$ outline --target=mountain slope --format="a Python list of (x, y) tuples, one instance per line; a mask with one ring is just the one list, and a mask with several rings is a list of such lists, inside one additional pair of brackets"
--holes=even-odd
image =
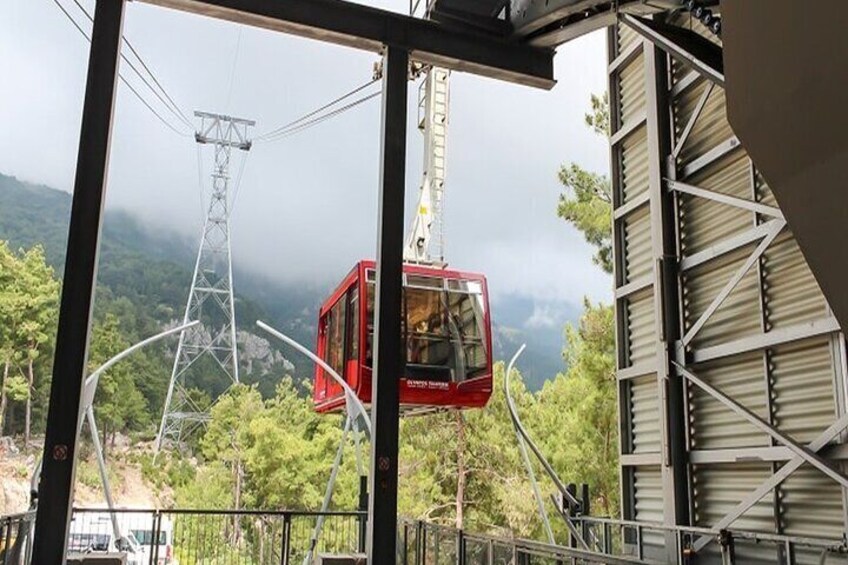
[[(118, 210), (107, 210), (104, 217), (98, 278), (99, 292), (106, 292), (115, 297), (125, 297), (160, 322), (181, 318), (188, 292), (196, 250), (196, 242), (171, 231), (149, 229), (129, 213)], [(494, 355), (497, 360), (508, 360), (523, 342), (527, 344), (527, 349), (518, 365), (530, 390), (538, 390), (544, 382), (565, 369), (562, 357), (563, 325), (578, 318), (579, 308), (564, 302), (544, 302), (520, 296), (507, 295), (492, 298)], [(13, 248), (27, 248), (38, 243), (43, 244), (48, 261), (61, 277), (63, 267), (72, 195), (45, 186), (28, 183), (0, 173), (0, 240), (7, 240)], [(234, 273), (237, 325), (244, 331), (255, 332), (254, 322), (261, 318), (308, 346), (314, 345), (317, 328), (317, 311), (326, 291), (337, 281), (310, 287), (271, 280), (263, 275), (237, 268), (237, 262)], [(312, 365), (305, 357), (288, 350), (282, 353), (295, 363), (295, 375), (300, 378), (310, 378)], [(151, 328), (138, 327), (136, 332), (149, 334)]]

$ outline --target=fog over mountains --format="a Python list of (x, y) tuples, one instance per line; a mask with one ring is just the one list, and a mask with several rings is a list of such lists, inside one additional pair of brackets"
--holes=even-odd
[[(126, 211), (108, 209), (105, 215), (98, 280), (99, 288), (108, 287), (115, 296), (126, 296), (135, 303), (159, 310), (165, 315), (180, 316), (187, 296), (198, 241), (166, 229), (154, 229)], [(564, 325), (578, 318), (580, 305), (554, 300), (535, 299), (527, 296), (508, 293), (494, 293), (491, 304), (494, 327), (493, 341), (495, 360), (507, 360), (523, 342), (528, 345), (519, 365), (530, 388), (535, 390), (565, 367), (561, 357)], [(255, 319), (264, 319), (306, 344), (314, 344), (318, 306), (339, 280), (326, 278), (323, 282), (308, 285), (281, 281), (242, 266), (234, 257), (234, 272), (238, 326), (252, 332)], [(71, 195), (62, 191), (21, 181), (13, 177), (0, 174), (0, 240), (7, 240), (13, 248), (28, 247), (40, 242), (45, 248), (48, 260), (61, 276), (65, 250)], [(295, 365), (297, 374), (305, 378), (311, 374), (311, 363), (294, 352), (283, 352)], [(345, 275), (351, 265), (338, 265), (338, 279)]]

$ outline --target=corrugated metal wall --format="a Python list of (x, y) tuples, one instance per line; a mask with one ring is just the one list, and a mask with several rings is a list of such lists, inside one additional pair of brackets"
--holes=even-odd
[[(688, 332), (750, 257), (764, 237), (767, 222), (780, 221), (744, 204), (749, 201), (777, 207), (770, 189), (733, 134), (726, 117), (724, 91), (675, 61), (666, 58), (665, 92), (652, 98), (646, 88), (655, 79), (645, 57), (654, 48), (622, 23), (609, 36), (612, 177), (614, 197), (614, 236), (619, 388), (621, 410), (623, 519), (673, 524), (676, 518), (667, 499), (673, 495), (663, 466), (671, 465), (663, 420), (668, 401), (661, 376), (670, 357), (684, 364), (688, 370), (799, 443), (810, 443), (844, 413), (844, 339), (788, 227), (779, 234), (687, 344), (665, 342), (661, 294), (672, 290), (678, 305), (675, 323), (681, 336)], [(685, 471), (689, 525), (713, 527), (792, 456), (787, 448), (697, 386), (687, 383), (681, 396), (685, 418), (667, 423), (685, 429)], [(730, 529), (841, 539), (846, 531), (845, 493), (837, 483), (806, 463), (780, 485), (738, 517)], [(689, 131), (675, 159), (651, 164), (650, 120), (667, 130), (669, 148)], [(675, 289), (665, 288), (659, 269), (658, 241), (664, 232), (676, 241)], [(744, 201), (734, 205), (669, 189), (665, 181), (651, 179), (652, 166), (677, 181)], [(772, 547), (737, 544), (738, 562), (774, 563), (787, 557)], [(827, 448), (833, 465), (841, 469), (848, 450), (836, 445)], [(672, 221), (661, 218), (657, 198), (668, 198), (674, 211)], [(796, 563), (817, 563), (820, 556), (799, 550), (793, 557)], [(677, 21), (719, 42), (698, 23)], [(701, 554), (718, 556), (714, 544)], [(681, 379), (672, 369), (670, 378)]]

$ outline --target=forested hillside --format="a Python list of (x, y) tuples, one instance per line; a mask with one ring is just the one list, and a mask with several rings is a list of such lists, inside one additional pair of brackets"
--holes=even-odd
[[(564, 304), (541, 304), (529, 299), (502, 296), (492, 303), (495, 329), (495, 393), (485, 409), (445, 412), (403, 420), (401, 427), (399, 507), (403, 515), (502, 534), (541, 538), (542, 529), (505, 403), (503, 361), (525, 340), (530, 342), (531, 364), (513, 376), (512, 392), (527, 428), (565, 481), (591, 484), (594, 513), (618, 515), (618, 444), (612, 308), (584, 302), (582, 314)], [(173, 496), (163, 504), (199, 508), (315, 508), (320, 504), (333, 456), (342, 434), (340, 417), (315, 414), (308, 396), (310, 364), (281, 351), (253, 333), (253, 320), (264, 318), (306, 344), (314, 343), (316, 308), (327, 289), (292, 288), (235, 268), (236, 303), (243, 382), (218, 399), (206, 429), (189, 446), (191, 457), (169, 452), (154, 462), (146, 448), (156, 429), (174, 353), (174, 342), (165, 342), (137, 353), (104, 374), (95, 401), (95, 413), (109, 451), (116, 436), (131, 438), (141, 475), (153, 489)], [(0, 175), (0, 362), (3, 370), (0, 433), (22, 437), (25, 446), (42, 428), (51, 375), (56, 317), (70, 200), (68, 194)], [(90, 370), (133, 343), (182, 318), (196, 243), (163, 231), (153, 233), (124, 212), (106, 212), (94, 323), (90, 347)], [(579, 227), (599, 250), (599, 263), (607, 269), (605, 249), (603, 177), (573, 176), (574, 168), (559, 173), (565, 187), (559, 214)], [(350, 444), (332, 507), (350, 509), (356, 502), (358, 479)], [(202, 380), (207, 368), (199, 364), (195, 384), (200, 403), (218, 396), (226, 383)], [(527, 322), (540, 310), (546, 322), (537, 327)], [(554, 490), (551, 482), (540, 474), (546, 499)], [(565, 539), (561, 521), (554, 521), (560, 539)]]
[[(182, 318), (198, 242), (174, 232), (148, 229), (126, 211), (107, 210), (104, 221), (98, 280), (100, 294), (126, 298), (139, 309), (135, 314), (144, 320), (152, 316), (157, 321)], [(539, 390), (546, 381), (565, 368), (561, 354), (564, 324), (577, 320), (580, 312), (574, 305), (561, 302), (539, 302), (525, 297), (496, 295), (492, 299), (495, 359), (508, 359), (525, 341), (528, 346), (520, 364), (530, 390)], [(34, 185), (0, 173), (0, 241), (7, 241), (11, 249), (29, 248), (38, 243), (44, 247), (47, 262), (61, 279), (71, 201), (70, 194), (41, 185)], [(324, 285), (307, 286), (279, 283), (257, 273), (241, 269), (236, 258), (234, 265), (237, 325), (252, 333), (254, 320), (263, 319), (305, 344), (314, 344), (318, 305), (337, 281), (328, 280)], [(311, 374), (310, 362), (295, 352), (287, 351), (286, 355), (295, 365), (295, 377), (306, 378)], [(553, 314), (554, 318), (547, 326), (533, 327), (526, 324), (538, 309)], [(137, 328), (141, 332), (152, 327), (148, 324)], [(340, 269), (339, 276), (345, 274), (346, 265)]]

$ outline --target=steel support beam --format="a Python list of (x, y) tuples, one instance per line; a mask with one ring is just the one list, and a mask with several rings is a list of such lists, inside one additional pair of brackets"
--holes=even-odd
[(406, 49), (414, 60), (457, 71), (463, 71), (526, 85), (548, 89), (553, 88), (553, 49), (534, 47), (503, 38), (465, 32), (430, 21), (416, 18), (351, 2), (338, 0), (142, 0), (149, 3), (192, 13), (301, 36), (379, 53), (386, 44)]
[(103, 206), (105, 195), (124, 7), (124, 0), (98, 0), (95, 10), (71, 214), (48, 414), (35, 530), (33, 564), (58, 565), (64, 562), (68, 526), (71, 515), (77, 444), (81, 414), (82, 389), (86, 370)]
[[(664, 494), (664, 523), (669, 526), (689, 525), (688, 471), (685, 432), (680, 423), (685, 421), (683, 382), (673, 377), (671, 363), (675, 355), (674, 344), (679, 334), (679, 302), (677, 289), (675, 216), (673, 196), (666, 187), (666, 160), (672, 149), (670, 116), (668, 110), (668, 67), (665, 53), (647, 41), (643, 46), (647, 119), (646, 123), (647, 131), (648, 169), (654, 267), (654, 305), (658, 335), (656, 345), (657, 378), (662, 448), (661, 475)], [(668, 534), (666, 538), (666, 557), (670, 563), (678, 560), (681, 549), (674, 535)]]
[(385, 48), (383, 63), (383, 82), (380, 187), (378, 218), (377, 278), (376, 282), (374, 379), (372, 383), (371, 426), (372, 431), (369, 513), (367, 532), (367, 550), (370, 565), (394, 565), (397, 536), (398, 439), (399, 429), (399, 380), (405, 369), (401, 334), (402, 298), (402, 274), (404, 239), (404, 205), (409, 52), (403, 47), (390, 45)]

